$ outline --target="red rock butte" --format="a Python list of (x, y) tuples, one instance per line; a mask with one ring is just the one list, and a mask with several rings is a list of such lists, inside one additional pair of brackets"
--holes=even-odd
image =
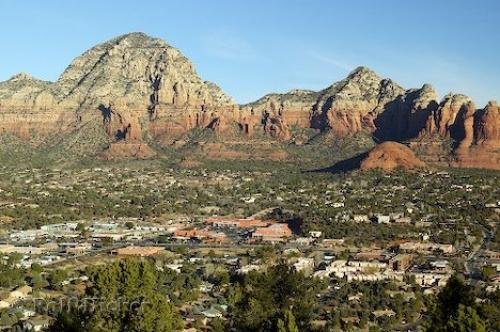
[(407, 170), (414, 170), (426, 167), (425, 163), (419, 159), (411, 149), (404, 145), (396, 142), (387, 141), (378, 145), (368, 152), (365, 158), (361, 161), (360, 168), (362, 170), (378, 169), (386, 171), (390, 171), (398, 169)]

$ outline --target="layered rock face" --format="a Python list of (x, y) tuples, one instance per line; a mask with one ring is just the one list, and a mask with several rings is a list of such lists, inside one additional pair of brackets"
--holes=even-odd
[[(130, 145), (131, 155), (136, 148), (136, 144), (148, 136), (160, 140), (166, 137), (176, 137), (195, 127), (207, 127), (221, 121), (219, 112), (235, 109), (233, 101), (214, 84), (202, 80), (197, 74), (189, 60), (176, 49), (159, 39), (153, 38), (141, 33), (134, 33), (116, 38), (93, 48), (76, 58), (61, 76), (57, 83), (61, 97), (65, 103), (73, 108), (88, 110), (99, 109), (102, 115), (106, 132), (115, 143)], [(124, 151), (126, 147), (122, 146), (117, 150)]]
[(311, 111), (318, 97), (318, 93), (310, 90), (294, 90), (283, 94), (270, 94), (265, 96), (257, 101), (243, 106), (240, 111), (240, 117), (238, 121), (245, 129), (245, 133), (252, 135), (255, 126), (262, 125), (264, 132), (277, 139), (286, 140), (290, 139), (290, 131), (291, 127), (296, 126), (308, 129), (311, 125)]
[(408, 140), (417, 137), (424, 129), (430, 115), (437, 110), (438, 106), (437, 101), (438, 97), (436, 92), (431, 85), (425, 84), (421, 89), (410, 89), (392, 101), (383, 113), (379, 114), (375, 121), (376, 128), (374, 134), (375, 137), (382, 141), (389, 140)]
[(295, 90), (284, 94), (270, 94), (251, 104), (244, 105), (243, 110), (250, 110), (257, 116), (272, 135), (279, 138), (287, 139), (289, 130), (294, 125), (326, 131), (337, 137), (351, 136), (361, 132), (372, 134), (380, 141), (391, 140), (405, 140), (415, 138), (425, 129), (428, 118), (438, 109), (438, 97), (431, 85), (425, 84), (422, 88), (406, 90), (391, 80), (381, 78), (373, 71), (365, 67), (358, 67), (344, 79), (319, 92), (299, 90)]
[(137, 143), (150, 134), (155, 140), (167, 135), (176, 135), (181, 134), (195, 127), (207, 127), (211, 125), (220, 129), (222, 111), (233, 112), (236, 108), (230, 97), (226, 95), (214, 84), (201, 80), (189, 60), (176, 49), (159, 39), (153, 38), (141, 33), (133, 33), (116, 38), (92, 48), (75, 59), (55, 83), (40, 81), (23, 74), (14, 77), (0, 84), (0, 117), (3, 132), (9, 132), (26, 139), (33, 130), (38, 135), (45, 135), (64, 130), (74, 130), (81, 126), (82, 121), (97, 117), (102, 118), (103, 127), (112, 144), (123, 144), (117, 149), (123, 152), (129, 143), (132, 156)]
[(490, 101), (486, 107), (483, 111), (479, 112), (477, 122), (475, 129), (476, 144), (485, 147), (496, 149), (500, 148), (500, 107), (496, 101)]
[[(382, 79), (372, 71), (364, 67), (358, 67), (344, 79), (319, 92), (308, 92), (307, 98), (300, 99), (290, 93), (281, 95), (269, 95), (250, 105), (254, 111), (264, 114), (264, 128), (271, 118), (272, 131), (273, 136), (283, 139), (289, 139), (289, 129), (292, 124), (329, 132), (332, 136), (341, 137), (352, 136), (361, 132), (372, 134), (376, 141), (409, 141), (424, 154), (427, 160), (441, 162), (452, 159), (452, 165), (464, 167), (482, 167), (500, 169), (497, 133), (499, 124), (498, 119), (498, 105), (493, 101), (483, 110), (477, 110), (469, 97), (459, 94), (448, 94), (441, 101), (433, 87), (427, 83), (419, 89), (405, 90), (389, 79)], [(293, 118), (302, 120), (289, 123), (286, 119), (286, 114), (293, 114)], [(451, 142), (450, 149), (446, 148), (445, 140)]]
[(389, 79), (382, 79), (373, 71), (365, 67), (358, 67), (344, 79), (319, 92), (304, 90), (293, 90), (284, 94), (270, 94), (253, 103), (245, 105), (242, 109), (252, 111), (256, 116), (261, 116), (265, 131), (278, 138), (285, 139), (289, 138), (288, 132), (291, 127), (296, 126), (307, 128), (314, 128), (323, 131), (327, 130), (336, 136), (343, 137), (361, 132), (373, 133), (376, 129), (375, 120), (377, 116), (393, 106), (392, 102), (398, 97), (404, 94), (405, 90)]
[(142, 33), (132, 33), (114, 39), (94, 47), (75, 59), (56, 82), (58, 95), (70, 106), (83, 108), (92, 108), (120, 99), (121, 103), (129, 109), (141, 109), (149, 108), (154, 118), (158, 107), (169, 105), (199, 109), (215, 106), (232, 105), (231, 99), (222, 92), (216, 85), (202, 81), (187, 58), (182, 55), (179, 51), (160, 39), (150, 37)]
[(458, 94), (450, 94), (445, 96), (437, 108), (431, 112), (427, 119), (425, 127), (419, 134), (419, 138), (429, 142), (438, 139), (449, 139), (452, 143), (453, 165), (463, 167), (487, 168), (500, 169), (500, 148), (498, 130), (500, 124), (498, 106), (496, 102), (491, 102), (483, 109), (478, 110), (470, 98), (464, 95)]
[(472, 101), (469, 97), (459, 94), (449, 94), (442, 100), (438, 107), (429, 114), (430, 115), (427, 119), (425, 127), (419, 136), (429, 136), (438, 135), (442, 137), (448, 137), (460, 141), (464, 135), (463, 123), (465, 114), (469, 108), (468, 104)]
[(418, 159), (412, 150), (404, 145), (396, 142), (387, 141), (378, 145), (368, 152), (365, 158), (360, 162), (360, 169), (363, 170), (378, 169), (386, 171), (391, 171), (396, 169), (411, 170), (425, 167), (425, 163)]
[[(188, 59), (176, 49), (160, 39), (150, 37), (142, 33), (132, 33), (115, 38), (91, 48), (73, 61), (56, 82), (41, 81), (22, 73), (0, 84), (0, 134), (13, 134), (25, 140), (43, 143), (48, 136), (80, 133), (90, 124), (102, 123), (102, 134), (109, 143), (108, 151), (95, 151), (99, 156), (109, 159), (126, 157), (145, 158), (156, 155), (147, 143), (152, 141), (161, 145), (177, 145), (194, 128), (212, 129), (221, 138), (241, 145), (257, 136), (257, 132), (273, 139), (298, 143), (302, 138), (295, 137), (296, 128), (308, 129), (306, 133), (323, 132), (332, 137), (353, 137), (360, 133), (371, 135), (377, 142), (390, 141), (409, 141), (416, 146), (427, 146), (427, 154), (442, 156), (450, 152), (435, 147), (435, 142), (451, 142), (453, 164), (458, 166), (499, 168), (499, 107), (494, 101), (484, 108), (478, 111), (467, 96), (449, 94), (440, 101), (434, 89), (428, 83), (419, 89), (406, 90), (391, 80), (382, 78), (366, 67), (358, 67), (344, 79), (320, 91), (295, 90), (282, 94), (269, 94), (250, 104), (238, 106), (214, 84), (201, 79)], [(428, 160), (444, 159), (440, 157)]]
[(12, 134), (20, 138), (27, 140), (34, 136), (45, 136), (55, 132), (63, 132), (69, 130), (74, 127), (78, 120), (76, 113), (68, 111), (57, 105), (55, 97), (51, 91), (53, 83), (38, 80), (26, 74), (22, 73), (14, 76), (7, 81), (0, 83), (0, 134)]
[(370, 69), (364, 67), (360, 67), (349, 74), (347, 78), (334, 84), (321, 92), (318, 100), (313, 109), (313, 125), (321, 129), (326, 128), (330, 129), (333, 134), (337, 136), (345, 136), (357, 133), (363, 131), (370, 132), (374, 132), (376, 128), (375, 121), (378, 115), (386, 111), (392, 107), (392, 102), (404, 93), (404, 89), (389, 79), (382, 79)]
[(496, 102), (492, 101), (482, 110), (476, 111), (472, 103), (469, 103), (463, 116), (464, 137), (460, 142), (455, 152), (456, 158), (456, 165), (462, 167), (488, 168), (500, 170), (500, 108)]

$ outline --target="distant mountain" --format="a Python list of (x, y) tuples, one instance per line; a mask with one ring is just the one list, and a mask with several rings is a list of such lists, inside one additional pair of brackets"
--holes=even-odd
[[(73, 61), (56, 82), (45, 82), (24, 74), (19, 74), (0, 84), (0, 137), (13, 137), (21, 146), (25, 141), (30, 148), (42, 151), (57, 150), (62, 158), (95, 157), (107, 159), (136, 158), (150, 158), (161, 156), (164, 148), (179, 149), (189, 142), (203, 144), (210, 132), (217, 137), (219, 145), (210, 145), (211, 151), (227, 151), (218, 157), (238, 158), (243, 155), (251, 157), (259, 155), (259, 144), (252, 144), (252, 154), (227, 150), (229, 145), (245, 144), (254, 140), (300, 145), (314, 149), (314, 136), (330, 137), (328, 141), (358, 139), (359, 135), (370, 136), (378, 143), (386, 141), (404, 141), (426, 161), (460, 167), (483, 167), (500, 169), (500, 109), (496, 102), (490, 102), (484, 109), (476, 109), (469, 97), (450, 94), (440, 100), (431, 85), (426, 84), (422, 88), (406, 90), (391, 80), (382, 78), (366, 67), (358, 67), (344, 79), (320, 91), (296, 90), (281, 94), (269, 94), (252, 103), (237, 106), (217, 85), (201, 79), (188, 59), (176, 49), (160, 39), (150, 37), (142, 33), (131, 33), (116, 38), (91, 48)], [(266, 152), (262, 155), (278, 155), (285, 159), (284, 153)], [(198, 130), (208, 131), (203, 135), (195, 134)], [(200, 145), (198, 152), (202, 153), (204, 148)]]

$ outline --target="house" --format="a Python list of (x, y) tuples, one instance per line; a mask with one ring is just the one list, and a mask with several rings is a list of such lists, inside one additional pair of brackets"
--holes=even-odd
[(339, 246), (344, 244), (345, 240), (342, 238), (340, 239), (323, 239), (322, 244), (325, 247), (334, 247)]
[(112, 239), (114, 241), (119, 241), (123, 239), (132, 233), (132, 232), (128, 231), (130, 232), (122, 231), (124, 232), (96, 232), (92, 234), (92, 238), (98, 240), (108, 239)]
[(394, 220), (399, 219), (404, 217), (404, 213), (402, 212), (394, 212), (389, 214), (390, 218), (390, 219)]
[(11, 240), (16, 241), (34, 241), (35, 239), (45, 237), (47, 234), (47, 232), (40, 230), (36, 229), (38, 230), (26, 230), (13, 233), (10, 234), (10, 236)]
[(298, 237), (293, 241), (296, 245), (301, 246), (309, 246), (314, 243), (315, 239), (310, 237)]
[(359, 325), (360, 321), (359, 317), (355, 316), (350, 316), (352, 317), (345, 317), (341, 318), (341, 320), (344, 326), (347, 326), (351, 324), (354, 325)]
[(36, 262), (43, 266), (47, 265), (60, 260), (64, 258), (63, 257), (59, 255), (47, 255), (39, 257), (37, 260), (33, 261)]
[(199, 287), (199, 290), (204, 293), (208, 293), (209, 292), (213, 289), (214, 285), (212, 283), (206, 282), (202, 282)]
[(257, 271), (261, 269), (262, 267), (259, 265), (250, 264), (248, 265), (243, 266), (236, 271), (239, 274), (246, 274), (252, 271)]
[(368, 215), (354, 215), (353, 218), (354, 222), (359, 223), (368, 223), (370, 221)]
[(108, 232), (113, 231), (118, 229), (119, 225), (118, 223), (95, 223), (90, 227), (92, 231), (97, 232)]
[(389, 264), (390, 268), (394, 271), (406, 271), (411, 265), (412, 260), (412, 256), (407, 254), (399, 254), (389, 259)]
[(449, 262), (446, 260), (437, 260), (429, 263), (435, 269), (447, 269), (449, 265)]
[(500, 260), (498, 259), (491, 259), (490, 258), (489, 263), (497, 272), (500, 272)]
[(309, 235), (314, 238), (318, 238), (322, 236), (322, 232), (320, 231), (311, 231), (310, 230)]
[(78, 224), (79, 223), (71, 223), (70, 222), (66, 223), (54, 224), (44, 225), (40, 227), (41, 230), (46, 232), (50, 235), (58, 235), (66, 233), (70, 233), (76, 231)]
[(397, 224), (410, 224), (412, 221), (410, 217), (402, 217), (394, 219), (394, 222)]
[(388, 215), (377, 215), (375, 219), (377, 224), (389, 224), (391, 219), (392, 218)]
[(173, 235), (173, 238), (177, 240), (185, 240), (194, 239), (208, 243), (221, 243), (226, 242), (227, 238), (225, 234), (221, 232), (214, 232), (207, 229), (199, 229), (195, 228), (193, 229), (186, 229), (176, 230)]
[(183, 264), (165, 264), (165, 267), (178, 273), (181, 273), (181, 270), (183, 266)]
[(84, 253), (90, 250), (91, 250), (92, 246), (90, 243), (86, 242), (79, 243), (77, 242), (71, 242), (69, 243), (60, 243), (59, 245), (66, 253), (75, 255)]
[(374, 250), (362, 251), (360, 252), (355, 255), (355, 259), (357, 260), (364, 261), (380, 261), (384, 262), (388, 261), (388, 257), (389, 255), (386, 251), (379, 249), (372, 249)]
[(30, 255), (37, 255), (41, 254), (45, 251), (44, 248), (29, 246), (16, 246), (8, 244), (3, 244), (5, 245), (0, 245), (0, 253), (8, 254), (13, 253), (25, 254)]
[(439, 287), (445, 286), (447, 282), (451, 276), (451, 273), (424, 272), (417, 272), (412, 274), (415, 278), (415, 282), (419, 285), (425, 287), (431, 287), (436, 285)]
[(7, 299), (1, 300), (0, 301), (0, 309), (6, 309), (10, 307), (13, 303), (10, 302), (8, 298)]
[(55, 242), (47, 242), (47, 243), (39, 245), (39, 249), (40, 248), (45, 252), (53, 252), (58, 251), (59, 247), (59, 245)]
[(210, 232), (207, 237), (204, 238), (203, 241), (205, 243), (221, 244), (227, 241), (228, 240), (226, 234), (222, 232)]
[(486, 249), (485, 254), (489, 257), (487, 258), (494, 259), (500, 260), (500, 252), (496, 251), (487, 250)]
[(22, 316), (23, 318), (27, 318), (36, 316), (38, 314), (35, 311), (24, 308), (22, 308), (19, 312)]
[(202, 312), (203, 315), (207, 318), (222, 318), (222, 312), (214, 308), (210, 308), (210, 309), (203, 311)]
[(310, 272), (313, 270), (314, 266), (314, 259), (312, 258), (299, 257), (293, 265), (296, 271), (300, 272), (302, 271), (306, 272)]
[(405, 251), (425, 252), (440, 251), (445, 254), (449, 254), (453, 253), (454, 249), (453, 244), (439, 244), (431, 242), (423, 242), (410, 241), (399, 244), (399, 249)]
[(374, 261), (349, 261), (347, 266), (351, 266), (362, 269), (383, 269), (387, 267), (387, 264), (382, 262)]

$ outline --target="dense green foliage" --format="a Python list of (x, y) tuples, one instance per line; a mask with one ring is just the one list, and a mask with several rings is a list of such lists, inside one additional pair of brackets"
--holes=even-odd
[(310, 322), (317, 305), (317, 300), (316, 296), (319, 286), (313, 279), (306, 277), (284, 263), (270, 268), (265, 272), (251, 272), (236, 283), (230, 291), (229, 301), (231, 305), (231, 314), (234, 326), (239, 331), (307, 331), (310, 327)]
[(454, 275), (448, 282), (438, 295), (436, 304), (431, 313), (427, 326), (427, 331), (438, 332), (465, 332), (467, 331), (482, 332), (486, 331), (486, 325), (484, 321), (477, 313), (477, 306), (475, 302), (475, 298), (474, 289), (470, 286), (466, 285), (459, 275)]
[(55, 331), (84, 331), (88, 332), (109, 331), (165, 332), (176, 330), (182, 325), (173, 303), (169, 299), (167, 294), (158, 290), (164, 290), (170, 278), (158, 272), (153, 262), (145, 260), (139, 260), (130, 259), (115, 262), (109, 265), (94, 267), (89, 272), (93, 286), (87, 289), (87, 297), (98, 299), (96, 305), (84, 311), (75, 310), (69, 313), (61, 312), (51, 330)]
[[(10, 220), (12, 226), (27, 228), (49, 223), (96, 218), (160, 218), (167, 215), (188, 215), (193, 219), (214, 213), (205, 207), (214, 208), (218, 215), (250, 216), (265, 209), (274, 208), (288, 212), (286, 216), (301, 221), (301, 230), (304, 235), (311, 230), (320, 230), (329, 238), (350, 238), (356, 244), (418, 237), (418, 233), (427, 232), (435, 242), (457, 244), (480, 240), (484, 232), (491, 229), (491, 222), (498, 218), (493, 209), (485, 207), (485, 203), (494, 203), (500, 199), (499, 178), (485, 171), (469, 170), (454, 170), (447, 173), (409, 174), (396, 172), (388, 175), (377, 172), (343, 174), (305, 173), (283, 168), (269, 172), (257, 171), (164, 169), (153, 166), (147, 168), (106, 168), (66, 170), (34, 170), (14, 172), (0, 181), (0, 200), (9, 203), (0, 206), (0, 217)], [(404, 224), (376, 225), (369, 223), (355, 223), (352, 219), (354, 215), (372, 215), (404, 212), (413, 222), (426, 221), (425, 229), (415, 224)], [(334, 205), (339, 202), (344, 203), (343, 208)], [(466, 183), (469, 187), (457, 185)], [(495, 247), (497, 235), (493, 241)]]
[(16, 254), (11, 254), (13, 255), (8, 256), (7, 260), (0, 260), (0, 287), (5, 287), (10, 288), (21, 285), (24, 281), (26, 271), (24, 269), (17, 267), (17, 263), (18, 263), (20, 259), (20, 255)]

